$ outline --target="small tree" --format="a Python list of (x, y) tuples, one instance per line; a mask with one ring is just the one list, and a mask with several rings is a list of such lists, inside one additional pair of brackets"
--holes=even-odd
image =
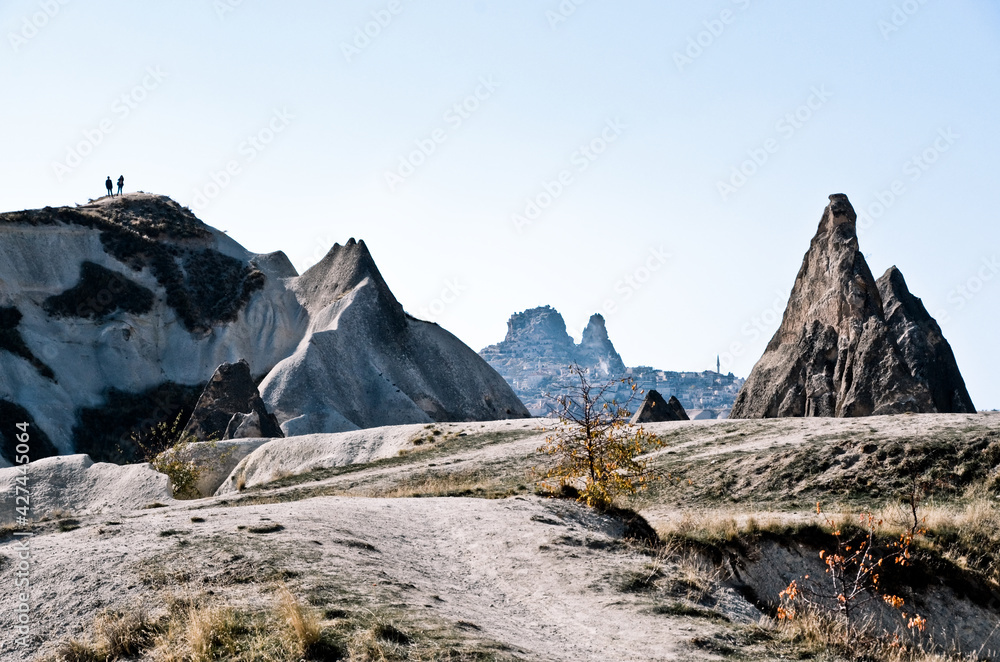
[[(630, 378), (613, 380), (597, 385), (591, 383), (585, 370), (574, 364), (568, 370), (580, 380), (571, 394), (556, 397), (560, 410), (559, 427), (538, 450), (556, 459), (555, 465), (544, 474), (546, 479), (557, 479), (563, 487), (583, 479), (584, 483), (579, 499), (591, 506), (603, 507), (610, 506), (617, 495), (633, 495), (661, 476), (641, 455), (664, 444), (659, 438), (630, 423), (630, 413), (628, 406), (638, 393), (636, 385)], [(629, 395), (625, 403), (618, 403), (613, 394), (623, 384), (627, 386)]]

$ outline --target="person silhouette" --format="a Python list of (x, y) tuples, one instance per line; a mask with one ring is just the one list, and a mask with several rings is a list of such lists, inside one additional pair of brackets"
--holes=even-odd
[(113, 197), (114, 193), (113, 192), (113, 184), (111, 179), (108, 175), (106, 182), (106, 187), (108, 194), (108, 195)]
[(124, 184), (124, 176), (120, 175), (117, 181), (118, 191), (118, 196), (122, 195), (123, 188)]

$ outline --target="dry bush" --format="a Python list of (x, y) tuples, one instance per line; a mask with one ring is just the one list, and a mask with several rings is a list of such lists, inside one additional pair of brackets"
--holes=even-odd
[[(586, 370), (575, 364), (569, 367), (569, 373), (579, 379), (579, 385), (573, 387), (570, 393), (558, 396), (559, 423), (537, 451), (551, 457), (551, 464), (546, 470), (534, 469), (541, 478), (538, 482), (548, 489), (550, 480), (562, 486), (581, 484), (579, 500), (590, 506), (605, 507), (614, 505), (616, 498), (632, 496), (646, 489), (654, 482), (664, 477), (663, 473), (655, 468), (646, 454), (665, 445), (660, 438), (631, 423), (630, 402), (640, 393), (631, 378), (615, 379), (602, 383), (592, 383)], [(621, 404), (613, 397), (622, 384), (627, 388), (630, 396)]]

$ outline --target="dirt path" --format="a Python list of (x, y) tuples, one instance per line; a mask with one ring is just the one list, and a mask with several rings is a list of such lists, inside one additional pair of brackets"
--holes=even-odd
[[(251, 601), (267, 599), (245, 585), (227, 586), (220, 578), (249, 571), (259, 589), (270, 575), (294, 576), (302, 591), (334, 581), (351, 584), (345, 590), (369, 592), (371, 600), (385, 599), (386, 586), (394, 592), (395, 605), (477, 629), (478, 636), (505, 644), (518, 656), (531, 660), (666, 660), (711, 658), (689, 644), (693, 636), (708, 636), (719, 627), (698, 619), (654, 614), (648, 599), (615, 588), (621, 574), (642, 569), (651, 559), (637, 548), (622, 543), (619, 523), (571, 503), (526, 497), (501, 500), (459, 499), (378, 499), (323, 497), (296, 502), (241, 507), (221, 506), (192, 510), (186, 506), (151, 511), (121, 520), (119, 525), (85, 521), (79, 530), (35, 537), (32, 581), (37, 599), (32, 616), (42, 650), (50, 650), (54, 641), (87, 630), (100, 609), (132, 609), (162, 600), (164, 591), (189, 592), (210, 588)], [(8, 591), (0, 600), (0, 629), (10, 633), (12, 601)], [(236, 528), (263, 523), (280, 524), (280, 531), (259, 535)], [(5, 562), (0, 579), (7, 586), (13, 581), (13, 565)], [(33, 659), (14, 652), (4, 640), (3, 659)], [(12, 557), (11, 543), (5, 543), (0, 553)], [(206, 521), (192, 524), (193, 513)]]

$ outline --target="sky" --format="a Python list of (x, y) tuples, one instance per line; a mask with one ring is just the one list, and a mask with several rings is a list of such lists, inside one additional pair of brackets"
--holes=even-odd
[(65, 0), (4, 0), (0, 5), (0, 211), (73, 204), (104, 195), (104, 177), (124, 175), (127, 189), (169, 195), (255, 252), (284, 251), (301, 272), (351, 237), (365, 240), (390, 287), (409, 313), (440, 323), (476, 350), (503, 339), (510, 314), (544, 304), (559, 309), (577, 340), (590, 315), (600, 312), (625, 363), (681, 371), (713, 369), (719, 355), (724, 370), (746, 377), (778, 325), (790, 288), (831, 193), (847, 193), (861, 217), (860, 244), (876, 277), (895, 264), (944, 329), (978, 409), (1000, 408), (996, 337), (1000, 299), (1000, 234), (993, 197), (1000, 168), (1000, 4), (995, 0), (842, 0), (831, 2), (580, 0), (347, 1), (173, 0), (169, 3)]

